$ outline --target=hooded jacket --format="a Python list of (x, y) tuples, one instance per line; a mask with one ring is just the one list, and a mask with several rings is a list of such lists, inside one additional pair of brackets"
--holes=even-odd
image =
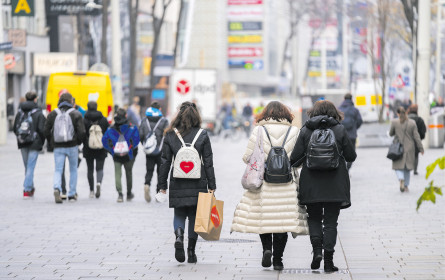
[[(139, 129), (140, 141), (141, 143), (145, 143), (146, 138), (149, 133), (155, 127), (159, 120), (161, 120), (155, 132), (155, 134), (158, 146), (160, 146), (162, 141), (164, 132), (166, 128), (167, 128), (169, 123), (167, 119), (162, 117), (163, 116), (148, 116), (144, 118), (143, 118), (140, 125)], [(149, 124), (151, 129), (147, 128)], [(147, 155), (148, 157), (151, 155)], [(163, 118), (162, 120), (160, 119)]]
[[(215, 176), (213, 165), (213, 154), (210, 142), (210, 139), (206, 130), (203, 130), (196, 142), (194, 146), (198, 152), (202, 159), (201, 175), (201, 179), (188, 179), (172, 178), (173, 168), (170, 175), (169, 208), (175, 208), (185, 206), (196, 206), (197, 204), (199, 192), (207, 192), (207, 188), (212, 190), (216, 189)], [(173, 160), (179, 150), (183, 146), (176, 134), (172, 130), (165, 135), (161, 158), (162, 162), (159, 170), (157, 191), (168, 188), (167, 181)], [(182, 136), (186, 144), (187, 143), (192, 143), (193, 140), (199, 129), (200, 128), (192, 128), (190, 132)]]
[[(140, 140), (139, 133), (137, 127), (131, 125), (125, 117), (114, 116), (115, 124), (111, 127), (107, 129), (102, 139), (102, 142), (105, 149), (113, 156), (113, 160), (123, 163), (127, 162), (136, 158), (138, 150), (138, 145)], [(120, 134), (122, 134), (126, 141), (129, 148), (129, 152), (128, 155), (123, 157), (121, 156), (114, 155), (114, 148), (119, 139)]]
[(89, 148), (88, 142), (89, 142), (90, 129), (93, 124), (99, 125), (102, 131), (102, 134), (104, 134), (109, 126), (107, 119), (103, 116), (101, 112), (96, 110), (88, 110), (85, 114), (83, 122), (85, 127), (86, 135), (83, 147), (83, 154), (84, 158), (89, 158), (104, 159), (107, 155), (106, 149), (93, 149)]
[[(75, 110), (69, 113), (69, 115), (72, 121), (74, 129), (74, 136), (72, 141), (60, 143), (55, 143), (54, 140), (53, 130), (56, 117), (57, 117), (57, 113), (55, 110), (48, 114), (46, 125), (45, 123), (45, 136), (48, 140), (53, 146), (55, 148), (67, 148), (74, 147), (80, 145), (83, 141), (85, 137), (85, 129), (81, 113), (79, 111)], [(72, 105), (66, 102), (63, 102), (59, 104), (58, 108), (63, 111), (66, 111), (73, 107)]]
[(46, 120), (43, 114), (41, 109), (39, 109), (36, 103), (32, 101), (26, 101), (20, 104), (18, 113), (16, 115), (13, 128), (14, 128), (14, 132), (17, 136), (20, 125), (21, 118), (23, 113), (27, 113), (33, 110), (36, 110), (31, 116), (34, 129), (37, 134), (36, 139), (30, 144), (24, 144), (18, 143), (18, 149), (25, 148), (29, 148), (33, 150), (41, 151), (45, 141), (44, 131), (45, 125)]
[[(346, 166), (346, 162), (354, 162), (357, 156), (355, 151), (350, 141), (345, 128), (338, 121), (331, 117), (321, 115), (309, 119), (302, 128), (290, 158), (291, 164), (296, 167), (302, 166), (300, 177), (299, 202), (304, 205), (321, 202), (337, 202), (341, 203), (341, 209), (351, 207), (350, 192), (350, 184), (349, 175)], [(328, 171), (320, 170), (312, 170), (307, 168), (306, 161), (306, 157), (308, 144), (313, 131), (318, 128), (323, 127), (330, 128), (334, 133), (336, 139), (337, 147), (344, 160), (340, 159), (340, 163), (337, 169)]]
[(363, 123), (361, 115), (358, 109), (355, 107), (353, 102), (349, 99), (345, 99), (341, 105), (340, 104), (339, 110), (343, 112), (344, 114), (344, 119), (342, 123), (345, 127), (349, 138), (352, 139), (356, 139), (357, 137), (357, 131)]

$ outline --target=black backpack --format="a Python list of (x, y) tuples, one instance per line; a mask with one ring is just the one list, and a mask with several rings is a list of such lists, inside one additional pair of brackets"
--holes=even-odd
[(338, 149), (334, 132), (329, 128), (318, 128), (313, 131), (307, 147), (306, 162), (308, 169), (315, 170), (333, 170), (338, 168), (341, 156)]
[(39, 109), (34, 109), (25, 113), (24, 111), (20, 110), (20, 119), (17, 125), (16, 130), (18, 143), (23, 144), (29, 144), (33, 143), (36, 139), (37, 134), (34, 125), (33, 126), (32, 114), (36, 112)]
[(264, 180), (269, 183), (274, 183), (278, 184), (291, 182), (293, 178), (292, 175), (290, 162), (287, 154), (284, 148), (287, 138), (292, 127), (289, 127), (283, 142), (282, 146), (273, 146), (267, 129), (263, 126), (264, 129), (271, 145), (271, 149), (268, 156), (265, 166)]

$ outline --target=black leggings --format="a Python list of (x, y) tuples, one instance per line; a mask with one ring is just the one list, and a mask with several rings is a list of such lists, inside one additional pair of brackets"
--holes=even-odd
[(281, 261), (285, 248), (288, 238), (288, 233), (268, 233), (266, 234), (260, 234), (260, 238), (262, 243), (263, 248), (263, 252), (266, 250), (272, 250), (273, 254), (273, 257), (274, 261)]
[(315, 238), (322, 240), (324, 250), (334, 252), (334, 248), (336, 244), (337, 232), (337, 222), (340, 211), (341, 203), (332, 203), (324, 202), (322, 203), (317, 203), (307, 204), (308, 222), (309, 230), (311, 239)]
[(96, 163), (97, 183), (101, 183), (101, 182), (103, 178), (103, 172), (105, 159), (86, 158), (87, 168), (87, 175), (90, 188), (90, 191), (94, 191), (94, 161), (96, 161)]

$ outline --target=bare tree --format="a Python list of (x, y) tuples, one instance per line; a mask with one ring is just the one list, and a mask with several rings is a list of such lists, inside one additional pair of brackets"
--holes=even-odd
[(107, 37), (108, 17), (108, 8), (109, 0), (102, 0), (102, 25), (101, 52), (101, 62), (105, 64), (107, 64)]
[[(155, 79), (154, 70), (156, 63), (156, 57), (158, 53), (159, 46), (159, 42), (161, 31), (162, 25), (163, 25), (166, 13), (169, 6), (172, 2), (172, 0), (153, 0), (152, 9), (153, 19), (152, 23), (153, 25), (153, 29), (154, 39), (151, 54), (150, 77), (150, 93), (154, 89), (155, 85)], [(162, 8), (160, 18), (156, 14), (156, 7), (160, 4)]]
[(180, 5), (178, 17), (176, 32), (175, 41), (174, 51), (173, 52), (174, 66), (176, 66), (176, 63), (177, 59), (176, 59), (178, 47), (179, 39), (179, 34), (182, 20), (184, 15), (183, 11), (184, 7), (184, 0), (180, 0)]
[(128, 8), (130, 24), (130, 62), (129, 85), (129, 100), (131, 101), (135, 94), (135, 77), (137, 50), (137, 43), (136, 38), (137, 34), (137, 22), (139, 6), (139, 0), (128, 0)]

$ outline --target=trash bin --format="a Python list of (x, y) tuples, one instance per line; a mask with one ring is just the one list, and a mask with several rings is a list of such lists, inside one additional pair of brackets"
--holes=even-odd
[(431, 148), (443, 148), (445, 139), (445, 135), (444, 122), (445, 114), (441, 113), (438, 113), (431, 116), (430, 116), (428, 124), (428, 128), (429, 146)]

